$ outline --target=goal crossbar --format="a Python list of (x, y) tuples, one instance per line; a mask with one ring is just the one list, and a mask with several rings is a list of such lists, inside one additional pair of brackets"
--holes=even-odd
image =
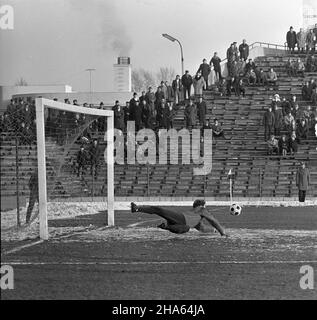
[(45, 121), (44, 110), (45, 106), (55, 109), (76, 113), (80, 113), (98, 116), (103, 116), (107, 118), (107, 129), (105, 133), (105, 141), (107, 141), (107, 206), (108, 226), (114, 226), (114, 158), (113, 154), (114, 150), (113, 142), (114, 136), (114, 116), (112, 110), (107, 110), (93, 109), (67, 104), (67, 107), (62, 103), (43, 98), (36, 98), (36, 120), (37, 142), (38, 179), (39, 201), (40, 238), (47, 241), (49, 237), (48, 228), (47, 201), (46, 165), (45, 138)]

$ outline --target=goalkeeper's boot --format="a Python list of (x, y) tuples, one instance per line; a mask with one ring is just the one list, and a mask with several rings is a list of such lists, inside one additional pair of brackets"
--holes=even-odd
[(132, 213), (137, 212), (139, 211), (138, 207), (135, 203), (131, 202), (130, 207), (131, 205), (131, 211)]
[(163, 223), (159, 225), (156, 227), (162, 229), (166, 230), (167, 227), (166, 223)]

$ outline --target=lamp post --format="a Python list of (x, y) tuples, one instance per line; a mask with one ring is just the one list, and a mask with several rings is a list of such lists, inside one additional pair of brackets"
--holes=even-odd
[(90, 90), (90, 103), (92, 103), (92, 91), (93, 93), (92, 88), (92, 72), (96, 71), (96, 69), (90, 68), (85, 70), (85, 71), (89, 72)]
[(181, 51), (181, 60), (182, 76), (184, 73), (184, 64), (183, 49), (182, 45), (179, 40), (167, 34), (162, 34), (163, 37), (173, 42), (175, 42), (175, 41), (179, 44)]

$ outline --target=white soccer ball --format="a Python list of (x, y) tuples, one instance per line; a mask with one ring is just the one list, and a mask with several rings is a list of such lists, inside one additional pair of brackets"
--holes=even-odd
[(230, 214), (234, 216), (239, 216), (241, 213), (242, 207), (240, 205), (236, 204), (232, 204), (230, 208)]

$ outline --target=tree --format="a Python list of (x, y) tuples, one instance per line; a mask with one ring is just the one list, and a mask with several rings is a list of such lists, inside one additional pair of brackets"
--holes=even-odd
[(159, 83), (162, 81), (168, 81), (170, 84), (173, 81), (176, 75), (176, 70), (171, 67), (161, 67), (158, 72), (157, 74), (157, 78)]
[(22, 77), (21, 77), (15, 82), (15, 86), (28, 86), (28, 84), (26, 80)]
[(134, 70), (132, 72), (132, 90), (136, 92), (147, 91), (148, 87), (151, 86), (156, 86), (156, 82), (152, 72), (141, 68), (142, 69)]

